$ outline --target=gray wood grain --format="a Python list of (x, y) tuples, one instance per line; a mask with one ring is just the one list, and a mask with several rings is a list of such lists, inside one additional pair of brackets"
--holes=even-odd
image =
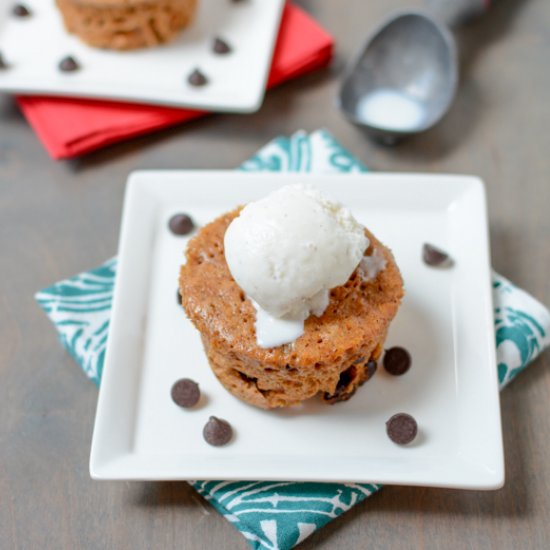
[[(495, 268), (550, 305), (550, 151), (548, 91), (550, 87), (550, 3), (546, 0), (497, 0), (491, 13), (460, 32), (463, 72), (459, 96), (450, 114), (437, 128), (392, 150), (376, 145), (343, 119), (333, 102), (345, 61), (362, 44), (367, 32), (390, 9), (407, 5), (405, 1), (383, 0), (336, 2), (329, 0), (302, 0), (300, 4), (315, 15), (337, 38), (337, 56), (333, 67), (270, 92), (260, 112), (249, 116), (220, 115), (112, 147), (76, 161), (51, 162), (9, 97), (0, 100), (0, 313), (0, 549), (64, 549), (247, 548), (243, 538), (185, 483), (94, 483), (88, 476), (88, 457), (97, 393), (57, 342), (54, 330), (33, 301), (33, 292), (61, 278), (98, 264), (116, 253), (122, 197), (127, 172), (139, 168), (232, 168), (276, 135), (325, 126), (363, 161), (378, 170), (474, 173), (483, 177), (488, 187), (493, 262)], [(388, 487), (325, 528), (301, 545), (302, 550), (317, 548), (545, 548), (550, 537), (550, 468), (547, 457), (550, 452), (550, 378), (548, 352), (501, 395), (508, 482), (502, 491), (485, 493), (398, 487)]]

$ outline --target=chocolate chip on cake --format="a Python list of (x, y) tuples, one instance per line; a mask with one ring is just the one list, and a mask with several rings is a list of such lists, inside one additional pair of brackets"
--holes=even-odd
[(190, 379), (185, 378), (177, 381), (172, 387), (171, 392), (171, 396), (174, 402), (181, 407), (188, 408), (195, 406), (200, 399), (200, 390), (197, 383)]
[(225, 420), (212, 416), (211, 416), (208, 421), (203, 430), (203, 436), (207, 443), (214, 446), (222, 446), (226, 444), (231, 440), (233, 433), (231, 425)]
[(230, 53), (231, 53), (232, 49), (230, 45), (224, 40), (218, 37), (217, 36), (214, 40), (212, 48), (214, 53), (221, 54), (219, 55), (224, 55)]
[(76, 60), (71, 56), (67, 56), (60, 61), (58, 66), (60, 71), (65, 72), (74, 72), (79, 70), (80, 66)]
[(369, 377), (369, 379), (374, 375), (377, 370), (377, 362), (372, 360), (367, 362), (366, 366)]
[(182, 304), (182, 300), (181, 293), (179, 289), (177, 289), (177, 302), (180, 306)]
[(15, 4), (12, 10), (13, 15), (17, 17), (23, 18), (28, 17), (31, 15), (31, 11), (25, 5), (21, 4)]
[(189, 215), (181, 213), (183, 214), (177, 214), (171, 217), (168, 224), (169, 228), (173, 234), (181, 236), (186, 235), (190, 233), (195, 229), (195, 225), (192, 219)]
[(427, 265), (435, 267), (438, 266), (447, 266), (452, 264), (452, 261), (447, 253), (440, 249), (430, 244), (424, 243), (422, 251), (422, 256), (423, 260)]
[(4, 70), (9, 68), (9, 66), (7, 62), (5, 60), (1, 52), (0, 53), (0, 70)]
[(386, 371), (390, 374), (396, 376), (402, 375), (408, 371), (411, 365), (411, 357), (408, 351), (401, 347), (396, 346), (386, 350), (383, 360), (383, 364)]
[(359, 383), (360, 386), (364, 385), (366, 382), (370, 381), (376, 372), (378, 367), (377, 361), (373, 360), (370, 360), (363, 365), (363, 375)]
[(197, 87), (201, 87), (207, 84), (208, 83), (208, 79), (199, 69), (195, 69), (188, 77), (188, 83), (193, 86)]
[(402, 445), (406, 445), (414, 440), (418, 432), (418, 428), (416, 420), (411, 415), (404, 413), (399, 413), (392, 416), (386, 423), (386, 431), (389, 438), (395, 443)]

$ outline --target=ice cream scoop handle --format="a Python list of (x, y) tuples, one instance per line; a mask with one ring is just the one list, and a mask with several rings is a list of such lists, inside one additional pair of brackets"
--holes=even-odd
[(493, 0), (425, 0), (427, 8), (433, 15), (442, 20), (449, 26), (454, 26), (465, 22), (486, 12), (491, 6)]

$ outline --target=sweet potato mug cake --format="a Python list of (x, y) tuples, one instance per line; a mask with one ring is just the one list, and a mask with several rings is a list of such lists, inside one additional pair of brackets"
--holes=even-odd
[(129, 50), (155, 46), (173, 39), (177, 34), (193, 20), (197, 5), (197, 0), (55, 0), (61, 12), (67, 31), (80, 37), (84, 42), (93, 47), (121, 50)]
[(179, 282), (183, 308), (200, 333), (211, 368), (222, 384), (235, 396), (257, 407), (270, 408), (292, 406), (318, 394), (327, 403), (348, 400), (374, 373), (390, 323), (398, 310), (403, 294), (403, 281), (392, 254), (369, 230), (358, 223), (347, 209), (310, 186), (293, 185), (281, 188), (260, 200), (226, 213), (201, 229), (188, 244), (185, 263), (181, 268)]

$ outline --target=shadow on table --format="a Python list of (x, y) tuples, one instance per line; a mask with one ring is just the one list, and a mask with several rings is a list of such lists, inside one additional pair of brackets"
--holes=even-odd
[(0, 94), (0, 119), (5, 122), (12, 120), (22, 121), (25, 120), (19, 108), (18, 107), (14, 96), (5, 94)]
[(129, 504), (140, 507), (153, 508), (174, 507), (183, 508), (187, 506), (192, 507), (199, 506), (208, 513), (214, 510), (210, 506), (197, 492), (189, 483), (180, 481), (175, 482), (146, 482), (133, 484), (135, 489), (128, 492)]

